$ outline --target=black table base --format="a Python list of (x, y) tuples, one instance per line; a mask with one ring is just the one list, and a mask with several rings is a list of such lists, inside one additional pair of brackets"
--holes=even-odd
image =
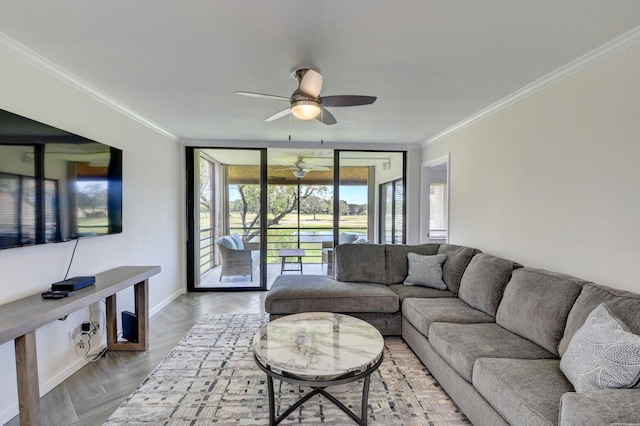
[[(277, 425), (285, 419), (295, 410), (315, 395), (320, 394), (324, 396), (344, 412), (359, 425), (363, 426), (367, 426), (367, 411), (370, 380), (370, 375), (381, 365), (383, 358), (382, 354), (376, 363), (363, 372), (356, 374), (350, 373), (331, 380), (324, 381), (305, 379), (287, 374), (280, 374), (273, 372), (270, 368), (263, 365), (254, 354), (254, 359), (259, 368), (267, 374), (267, 381), (269, 401), (269, 407), (270, 425), (273, 426)], [(311, 387), (312, 391), (301, 398), (284, 412), (276, 418), (275, 407), (275, 399), (273, 381), (274, 378), (281, 381)], [(361, 416), (359, 417), (334, 396), (325, 391), (325, 387), (340, 385), (360, 380), (364, 378), (361, 406)]]

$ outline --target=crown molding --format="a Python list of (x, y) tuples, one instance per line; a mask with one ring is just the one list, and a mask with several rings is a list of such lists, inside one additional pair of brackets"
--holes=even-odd
[(0, 48), (10, 54), (42, 71), (48, 75), (64, 83), (113, 109), (143, 125), (157, 133), (172, 140), (177, 141), (178, 137), (174, 134), (166, 129), (120, 102), (97, 89), (73, 74), (67, 71), (3, 33), (0, 31)]
[(535, 81), (506, 97), (448, 128), (422, 143), (423, 148), (444, 138), (522, 100), (573, 75), (583, 71), (619, 53), (640, 43), (640, 26), (563, 66)]

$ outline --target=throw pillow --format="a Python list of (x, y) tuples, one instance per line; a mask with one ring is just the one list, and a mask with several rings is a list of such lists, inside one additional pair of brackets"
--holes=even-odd
[(349, 244), (355, 241), (358, 237), (357, 235), (351, 233), (347, 233), (343, 232), (339, 236), (338, 244)]
[(560, 366), (562, 371), (578, 393), (582, 393), (606, 389), (632, 388), (640, 382), (640, 336), (631, 333), (625, 325), (609, 311), (605, 304), (601, 304), (594, 309), (571, 339), (567, 349), (561, 359)]
[(405, 285), (416, 285), (430, 287), (446, 291), (447, 287), (443, 280), (442, 265), (447, 258), (447, 254), (431, 255), (419, 255), (415, 253), (407, 253), (408, 265), (408, 275), (404, 282)]
[(217, 241), (219, 245), (223, 246), (229, 249), (235, 250), (237, 247), (233, 239), (229, 236), (226, 236), (222, 237)]
[(240, 250), (244, 250), (244, 244), (242, 239), (238, 234), (234, 234), (230, 236), (233, 240), (236, 246), (236, 249)]

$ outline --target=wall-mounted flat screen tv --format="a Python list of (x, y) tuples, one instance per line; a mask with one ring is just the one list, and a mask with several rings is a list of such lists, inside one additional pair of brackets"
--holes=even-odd
[(82, 237), (107, 235), (122, 232), (122, 151), (106, 145), (0, 109), (0, 249), (71, 240)]

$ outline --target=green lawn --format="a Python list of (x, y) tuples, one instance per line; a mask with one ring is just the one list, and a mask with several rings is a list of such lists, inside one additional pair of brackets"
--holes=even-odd
[[(296, 212), (287, 215), (276, 225), (270, 227), (268, 233), (268, 263), (279, 263), (280, 259), (277, 255), (278, 248), (297, 248), (297, 235), (298, 217)], [(300, 214), (300, 226), (301, 232), (315, 232), (329, 238), (333, 227), (333, 216), (329, 214), (315, 214), (315, 221), (313, 214)], [(348, 216), (340, 216), (340, 232), (352, 232), (360, 234), (366, 234), (368, 223), (368, 215), (360, 215)], [(302, 260), (306, 263), (319, 263), (321, 258), (321, 242), (306, 243), (301, 242), (300, 247), (306, 250), (307, 257)], [(241, 218), (239, 213), (231, 213), (229, 217), (229, 225), (231, 229), (239, 234), (242, 226)], [(209, 227), (208, 217), (201, 213), (203, 228)]]

